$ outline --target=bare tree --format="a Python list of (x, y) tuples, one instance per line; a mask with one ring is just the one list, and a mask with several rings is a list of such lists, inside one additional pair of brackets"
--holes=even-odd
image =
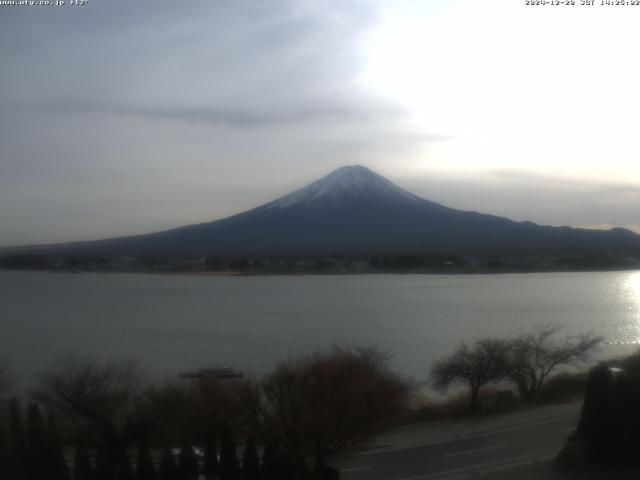
[(490, 382), (499, 380), (505, 377), (506, 373), (507, 357), (508, 348), (506, 342), (498, 339), (485, 338), (487, 339), (476, 340), (471, 347), (463, 342), (453, 354), (436, 362), (431, 371), (431, 377), (436, 388), (445, 389), (456, 383), (466, 383), (471, 389), (470, 405), (470, 411), (476, 411), (478, 407), (478, 395), (481, 387)]
[(312, 460), (314, 464), (312, 470), (319, 471), (323, 467), (325, 458), (365, 441), (399, 415), (407, 407), (411, 388), (410, 382), (391, 372), (387, 366), (386, 358), (376, 349), (363, 350), (335, 348), (329, 351), (283, 362), (264, 381), (245, 384), (242, 400), (249, 425), (254, 432), (261, 435), (265, 443), (280, 450), (302, 478), (309, 474), (306, 460)]
[(521, 398), (528, 402), (532, 401), (551, 373), (560, 366), (576, 365), (588, 359), (602, 339), (590, 333), (575, 336), (557, 337), (562, 327), (547, 324), (519, 336), (512, 340), (509, 345), (509, 358), (507, 376), (517, 385)]
[(153, 397), (154, 391), (144, 383), (136, 365), (130, 362), (116, 361), (102, 361), (84, 357), (70, 356), (42, 376), (40, 387), (33, 393), (35, 397), (64, 416), (66, 420), (77, 427), (79, 432), (89, 432), (97, 437), (104, 454), (106, 468), (113, 469), (120, 462), (127, 447), (135, 440), (155, 429), (163, 420), (166, 412), (159, 409)]

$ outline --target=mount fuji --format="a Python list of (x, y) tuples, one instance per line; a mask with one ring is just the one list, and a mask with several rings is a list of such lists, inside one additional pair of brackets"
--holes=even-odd
[(339, 168), (316, 182), (260, 207), (219, 220), (146, 235), (36, 247), (23, 247), (18, 251), (41, 254), (115, 255), (228, 255), (312, 255), (345, 254), (355, 255), (402, 254), (530, 255), (601, 254), (612, 252), (634, 254), (640, 253), (640, 236), (626, 229), (598, 230), (543, 226), (528, 222), (517, 222), (497, 216), (457, 210), (426, 200), (406, 191), (365, 167), (356, 165)]

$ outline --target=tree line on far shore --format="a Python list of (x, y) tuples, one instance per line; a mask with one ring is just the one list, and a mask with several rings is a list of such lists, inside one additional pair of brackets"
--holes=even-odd
[[(197, 382), (179, 381), (147, 382), (134, 362), (69, 356), (43, 372), (26, 405), (13, 398), (0, 409), (0, 477), (15, 480), (196, 480), (200, 474), (208, 480), (339, 479), (338, 472), (326, 465), (328, 457), (364, 446), (375, 434), (410, 418), (418, 383), (391, 370), (389, 363), (390, 356), (378, 348), (336, 348), (285, 360), (265, 377), (234, 379), (204, 378)], [(516, 384), (522, 399), (530, 403), (556, 369), (584, 361), (600, 340), (592, 335), (561, 338), (557, 328), (544, 326), (510, 340), (478, 339), (472, 345), (461, 344), (452, 354), (436, 362), (431, 370), (432, 385), (443, 389), (455, 383), (467, 384), (471, 393), (470, 411), (475, 412), (480, 388), (492, 382), (510, 380)], [(0, 369), (0, 397), (8, 395), (10, 386), (8, 371)], [(236, 439), (243, 448), (236, 450)]]

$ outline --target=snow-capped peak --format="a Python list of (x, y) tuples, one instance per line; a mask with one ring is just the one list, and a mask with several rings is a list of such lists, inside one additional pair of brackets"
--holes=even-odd
[(422, 200), (418, 197), (402, 189), (383, 177), (360, 165), (354, 165), (340, 168), (307, 186), (266, 205), (267, 208), (285, 208), (297, 205), (309, 206), (323, 202), (328, 202), (335, 205), (339, 205), (357, 200), (371, 200), (391, 202), (401, 200), (414, 202)]

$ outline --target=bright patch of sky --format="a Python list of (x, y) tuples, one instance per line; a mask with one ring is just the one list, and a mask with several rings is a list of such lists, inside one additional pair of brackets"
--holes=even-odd
[(523, 0), (467, 1), (447, 2), (446, 8), (424, 12), (423, 2), (411, 2), (398, 9), (393, 2), (386, 5), (380, 25), (371, 35), (367, 66), (361, 74), (363, 84), (400, 103), (411, 113), (416, 128), (449, 139), (431, 144), (415, 152), (408, 166), (417, 169), (480, 171), (513, 169), (541, 174), (605, 182), (634, 182), (640, 186), (640, 144), (637, 140), (640, 115), (640, 65), (635, 60), (640, 33), (637, 27), (640, 17), (640, 8), (595, 6), (591, 7), (527, 7)]

